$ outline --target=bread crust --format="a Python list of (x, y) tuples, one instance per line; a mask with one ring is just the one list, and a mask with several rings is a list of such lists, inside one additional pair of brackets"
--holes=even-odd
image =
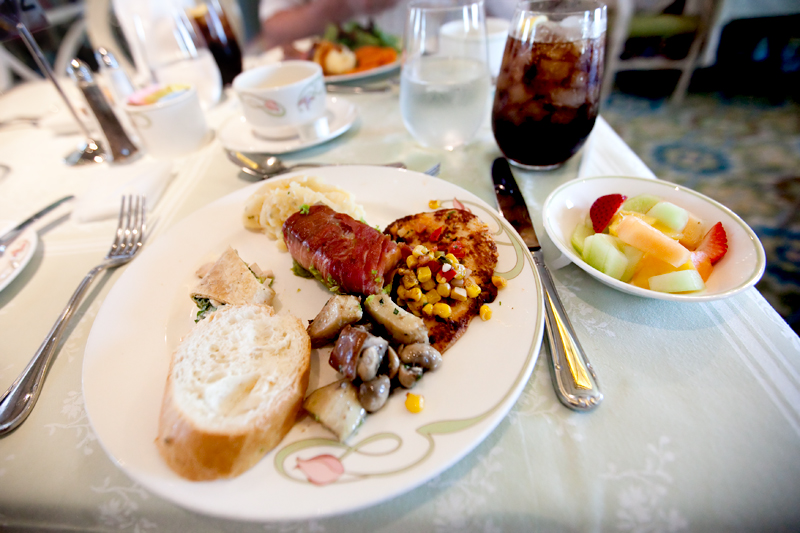
[[(204, 427), (187, 412), (176, 398), (176, 382), (174, 374), (177, 351), (173, 355), (163, 397), (156, 444), (161, 455), (170, 468), (185, 479), (200, 481), (236, 477), (255, 465), (286, 436), (295, 422), (308, 386), (310, 367), (310, 342), (303, 323), (295, 317), (283, 317), (291, 328), (297, 330), (297, 349), (299, 353), (290, 384), (275, 395), (269, 411), (259, 413), (245, 426), (232, 429)], [(213, 315), (230, 311), (239, 306), (227, 306), (205, 319), (210, 320)]]

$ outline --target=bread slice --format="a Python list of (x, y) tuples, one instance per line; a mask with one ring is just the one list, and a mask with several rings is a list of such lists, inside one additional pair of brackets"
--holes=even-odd
[(223, 306), (197, 324), (181, 343), (173, 354), (162, 404), (156, 443), (160, 453), (172, 470), (189, 480), (209, 480), (238, 476), (253, 466), (283, 439), (293, 425), (307, 390), (310, 365), (310, 340), (301, 319), (288, 315), (274, 315), (271, 308), (253, 304)]

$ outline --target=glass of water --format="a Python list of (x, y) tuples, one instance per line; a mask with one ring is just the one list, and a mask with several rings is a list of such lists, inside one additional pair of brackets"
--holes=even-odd
[(401, 73), (400, 100), (401, 113), (405, 126), (415, 139), (425, 146), (450, 150), (470, 142), (488, 115), (488, 97), (490, 90), (491, 75), (488, 66), (487, 37), (484, 0), (413, 0), (409, 3), (404, 42), (404, 62)]

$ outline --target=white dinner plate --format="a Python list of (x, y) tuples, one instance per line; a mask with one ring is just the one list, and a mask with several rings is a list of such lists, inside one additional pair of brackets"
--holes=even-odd
[(230, 117), (223, 123), (218, 132), (219, 139), (225, 148), (236, 151), (279, 155), (313, 147), (340, 136), (352, 127), (358, 116), (355, 105), (347, 100), (335, 96), (327, 95), (327, 116), (329, 123), (329, 133), (313, 139), (304, 140), (297, 137), (293, 137), (282, 139), (269, 139), (255, 135), (242, 115)]
[[(402, 63), (399, 58), (395, 62), (372, 69), (356, 73), (337, 75), (325, 75), (324, 79), (326, 83), (348, 82), (365, 80), (374, 76), (388, 73), (400, 67)], [(279, 46), (263, 53), (258, 56), (249, 56), (244, 59), (244, 68), (247, 70), (263, 65), (272, 64), (282, 61), (284, 57), (283, 51)], [(298, 50), (305, 51), (309, 50), (313, 43), (312, 39), (303, 39), (295, 42), (295, 46)]]
[[(34, 254), (38, 243), (38, 236), (34, 228), (29, 227), (18, 236), (8, 247), (2, 257), (0, 257), (0, 291), (6, 288), (24, 269), (27, 266)], [(14, 227), (17, 223), (3, 220), (0, 224), (0, 235)]]
[[(764, 248), (754, 231), (738, 216), (726, 207), (712, 199), (690, 189), (669, 182), (647, 178), (610, 176), (578, 179), (565, 183), (552, 192), (546, 200), (543, 209), (544, 226), (551, 239), (562, 252), (579, 267), (606, 285), (627, 293), (647, 298), (685, 302), (709, 301), (732, 296), (754, 285), (763, 275), (766, 264)], [(707, 228), (721, 221), (728, 238), (728, 252), (714, 267), (704, 290), (691, 293), (671, 294), (644, 289), (615, 279), (595, 269), (582, 260), (571, 244), (571, 236), (577, 225), (584, 222), (592, 203), (600, 196), (619, 193), (631, 197), (641, 194), (652, 194), (686, 209), (702, 220)]]
[[(200, 513), (248, 521), (272, 521), (321, 517), (353, 511), (393, 498), (418, 486), (444, 471), (474, 449), (506, 415), (528, 381), (538, 355), (544, 327), (540, 285), (531, 265), (531, 257), (518, 235), (494, 210), (476, 196), (445, 181), (419, 173), (382, 167), (345, 166), (314, 169), (314, 175), (354, 193), (367, 212), (366, 223), (383, 227), (399, 217), (428, 210), (428, 200), (439, 199), (448, 208), (456, 197), (489, 225), (499, 249), (498, 270), (509, 279), (508, 287), (499, 292), (490, 321), (474, 320), (465, 335), (444, 356), (444, 363), (437, 371), (426, 374), (413, 391), (426, 399), (423, 411), (414, 415), (404, 407), (405, 393), (396, 390), (382, 410), (370, 416), (346, 444), (337, 443), (330, 432), (308, 417), (301, 418), (283, 441), (253, 468), (235, 479), (206, 482), (190, 482), (174, 474), (161, 459), (155, 444), (160, 406), (171, 353), (193, 325), (196, 308), (188, 296), (198, 268), (232, 245), (245, 261), (275, 272), (276, 313), (291, 313), (305, 321), (313, 318), (331, 295), (320, 283), (291, 274), (292, 258), (261, 233), (244, 230), (241, 220), (245, 201), (261, 184), (255, 184), (210, 204), (186, 218), (153, 243), (147, 245), (111, 289), (98, 314), (88, 338), (83, 365), (83, 390), (86, 410), (97, 437), (113, 461), (135, 481), (161, 497)], [(313, 484), (297, 466), (299, 461), (342, 464), (344, 473), (328, 485)], [(337, 378), (327, 362), (330, 347), (313, 351), (309, 392)]]
[(324, 78), (326, 83), (349, 82), (365, 80), (372, 77), (391, 72), (400, 68), (402, 60), (398, 59), (395, 62), (364, 71), (347, 74), (335, 75), (326, 75)]

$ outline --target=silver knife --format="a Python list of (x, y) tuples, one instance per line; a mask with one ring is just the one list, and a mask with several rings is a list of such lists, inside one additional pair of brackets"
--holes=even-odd
[(74, 198), (74, 196), (70, 195), (60, 199), (44, 208), (28, 218), (10, 230), (0, 237), (0, 257), (2, 257), (10, 244), (29, 226), (65, 202)]
[(534, 229), (527, 206), (514, 178), (508, 163), (505, 158), (497, 158), (492, 165), (492, 174), (496, 196), (501, 213), (521, 236), (532, 255), (534, 265), (540, 277), (544, 291), (546, 332), (551, 354), (550, 368), (556, 393), (559, 399), (566, 407), (580, 411), (588, 411), (597, 407), (603, 399), (603, 395), (598, 386), (595, 371), (589, 362), (566, 313), (550, 273), (544, 262), (542, 250)]

